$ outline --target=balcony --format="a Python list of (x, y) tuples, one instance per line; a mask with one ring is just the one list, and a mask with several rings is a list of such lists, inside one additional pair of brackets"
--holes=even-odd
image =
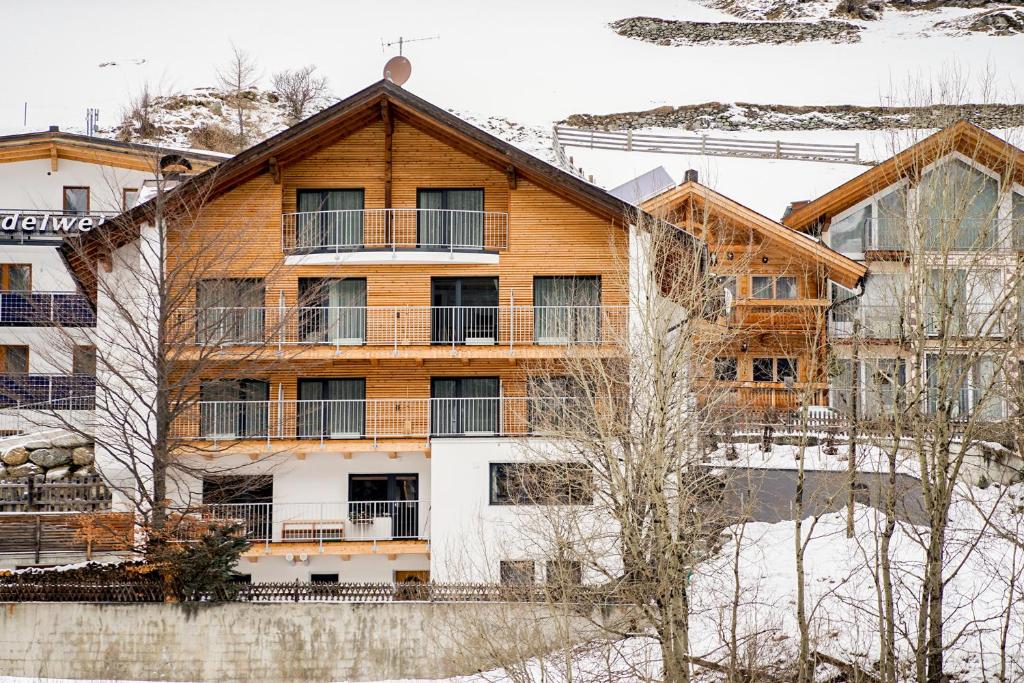
[(94, 375), (13, 373), (0, 373), (0, 408), (40, 406), (47, 406), (57, 410), (92, 410), (95, 406), (96, 379)]
[[(344, 253), (347, 261), (370, 263), (392, 261), (419, 263), (454, 261), (472, 263), (496, 263), (496, 252), (508, 248), (508, 214), (503, 212), (400, 208), (300, 212), (282, 214), (282, 249), (288, 256), (301, 257), (301, 263), (332, 263)], [(487, 259), (480, 260), (479, 255), (488, 255)]]
[(178, 335), (191, 339), (199, 346), (293, 345), (347, 347), (366, 346), (370, 347), (443, 346), (495, 346), (504, 347), (610, 343), (619, 339), (626, 329), (628, 315), (627, 306), (492, 306), (452, 307), (422, 306), (416, 307), (207, 308), (183, 312), (178, 317)]
[(76, 292), (1, 291), (0, 292), (0, 326), (45, 326), (56, 325), (64, 327), (92, 327), (96, 325), (95, 314), (87, 298), (83, 295)]
[(859, 338), (882, 340), (898, 340), (912, 338), (916, 335), (931, 338), (945, 337), (954, 339), (986, 337), (999, 338), (1007, 333), (999, 310), (989, 303), (958, 302), (943, 312), (930, 305), (912, 310), (905, 304), (860, 304), (856, 306), (845, 305), (838, 307), (831, 312), (831, 323), (830, 336), (837, 338), (852, 338), (854, 334), (854, 320), (859, 321)]
[(381, 501), (209, 504), (196, 509), (179, 511), (176, 529), (177, 540), (194, 540), (210, 522), (235, 522), (243, 527), (250, 542), (268, 547), (272, 544), (291, 543), (315, 543), (322, 546), (326, 543), (377, 543), (391, 541), (426, 541), (429, 537), (429, 500), (390, 500)]
[(173, 433), (177, 439), (219, 442), (249, 440), (302, 440), (312, 442), (395, 439), (428, 439), (434, 437), (490, 437), (527, 435), (542, 432), (538, 425), (551, 423), (552, 417), (560, 413), (565, 398), (482, 397), (478, 398), (438, 398), (264, 401), (199, 401), (175, 422)]

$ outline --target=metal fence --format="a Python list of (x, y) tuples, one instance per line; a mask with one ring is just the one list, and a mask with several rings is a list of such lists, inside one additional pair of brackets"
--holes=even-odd
[(86, 296), (75, 292), (5, 291), (0, 291), (0, 326), (35, 326), (58, 325), (64, 327), (93, 327), (96, 322), (95, 314)]
[(289, 254), (375, 250), (419, 249), (457, 251), (506, 250), (508, 241), (508, 214), (504, 212), (432, 209), (395, 208), (389, 209), (335, 210), (282, 214), (282, 250)]
[(612, 342), (625, 333), (628, 317), (627, 306), (496, 306), (299, 307), (226, 307), (197, 309), (178, 313), (179, 336), (204, 346), (225, 346), (266, 344), (285, 345), (382, 346), (438, 345), (499, 346), (593, 344)]
[(565, 399), (554, 397), (479, 397), (473, 398), (360, 399), (346, 400), (199, 401), (176, 420), (173, 429), (174, 438), (219, 441), (246, 439), (305, 439), (316, 441), (353, 439), (416, 438), (465, 436), (510, 436), (543, 433), (553, 416), (562, 413)]
[(584, 148), (694, 155), (794, 160), (869, 165), (875, 163), (861, 159), (859, 144), (828, 144), (736, 139), (691, 135), (677, 135), (642, 133), (631, 130), (621, 131), (608, 131), (555, 126), (553, 138), (560, 147), (580, 147)]

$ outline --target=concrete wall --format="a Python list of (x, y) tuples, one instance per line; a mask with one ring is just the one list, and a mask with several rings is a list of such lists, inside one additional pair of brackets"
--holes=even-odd
[(533, 648), (543, 647), (546, 638), (568, 624), (574, 633), (593, 632), (582, 617), (557, 618), (544, 606), (405, 603), (375, 604), (248, 604), (234, 603), (189, 607), (165, 604), (7, 603), (0, 605), (0, 670), (4, 675), (28, 677), (182, 681), (331, 681), (445, 677), (494, 667), (495, 656), (512, 656), (494, 649), (500, 647), (521, 648), (524, 640), (511, 634), (529, 633)]

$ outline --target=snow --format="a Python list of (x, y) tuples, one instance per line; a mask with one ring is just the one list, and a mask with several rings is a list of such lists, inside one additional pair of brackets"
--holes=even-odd
[[(800, 446), (774, 444), (769, 452), (763, 452), (758, 443), (738, 443), (733, 446), (736, 459), (727, 459), (727, 448), (719, 448), (707, 460), (708, 464), (723, 468), (778, 469), (793, 470), (799, 467)], [(802, 454), (804, 469), (808, 471), (847, 471), (848, 465), (849, 445), (839, 443), (836, 454), (832, 455), (825, 452), (825, 446), (818, 445), (805, 447)], [(855, 464), (856, 470), (862, 472), (887, 473), (889, 469), (888, 455), (881, 447), (858, 444)], [(908, 456), (909, 448), (898, 454), (896, 472), (919, 478), (919, 470), (915, 459)]]

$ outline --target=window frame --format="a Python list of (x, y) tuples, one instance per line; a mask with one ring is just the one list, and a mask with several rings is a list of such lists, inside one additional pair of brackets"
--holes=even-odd
[(136, 202), (140, 193), (140, 188), (134, 187), (124, 187), (122, 190), (122, 201), (121, 203), (122, 211), (126, 211), (133, 207), (128, 204), (128, 197), (129, 193), (135, 193)]
[[(713, 360), (713, 376), (716, 381), (738, 381), (739, 375), (739, 360), (738, 356), (716, 356)], [(720, 371), (723, 367), (727, 367), (731, 364), (731, 377), (725, 377)]]
[[(0, 373), (7, 374), (29, 374), (31, 367), (31, 350), (29, 345), (21, 344), (2, 344), (0, 347)], [(9, 352), (14, 349), (23, 350), (24, 354), (25, 370), (11, 370), (7, 368)]]
[[(757, 356), (751, 358), (752, 372), (752, 382), (769, 383), (784, 383), (784, 378), (780, 373), (780, 361), (784, 361), (790, 364), (794, 372), (793, 379), (794, 383), (799, 382), (799, 358), (790, 356)], [(768, 380), (756, 378), (755, 374), (758, 361), (771, 361), (772, 379)]]
[[(62, 212), (66, 214), (77, 215), (88, 215), (91, 210), (91, 188), (88, 186), (80, 186), (73, 185), (69, 186), (62, 186)], [(71, 211), (68, 207), (67, 194), (68, 190), (84, 190), (85, 192), (86, 206), (84, 212), (79, 212)]]
[[(0, 290), (7, 292), (32, 292), (32, 265), (28, 263), (5, 263), (0, 265)], [(11, 277), (11, 270), (16, 268), (26, 268), (28, 271), (28, 285), (26, 289), (20, 290), (11, 289), (10, 283)]]
[[(881, 199), (896, 191), (909, 191), (910, 185), (907, 178), (900, 178), (895, 182), (864, 199), (854, 204), (845, 210), (836, 214), (829, 223), (827, 245), (833, 249), (831, 224), (841, 221), (862, 210), (866, 206), (871, 205), (871, 217), (869, 221), (867, 234), (862, 235), (862, 252), (838, 252), (856, 260), (862, 260), (868, 251), (878, 251), (878, 228), (880, 215), (878, 203)], [(909, 207), (910, 202), (908, 193), (905, 206)], [(908, 249), (910, 244), (904, 244), (902, 249)]]
[[(799, 278), (795, 275), (765, 274), (751, 274), (749, 283), (750, 285), (750, 299), (763, 301), (770, 300), (779, 300), (788, 301), (800, 298), (799, 291)], [(779, 280), (792, 280), (793, 284), (793, 297), (779, 297)], [(755, 281), (759, 279), (768, 279), (770, 282), (770, 296), (759, 296), (756, 291)]]
[[(594, 484), (593, 469), (585, 462), (577, 461), (544, 462), (501, 461), (488, 463), (488, 505), (497, 507), (516, 506), (584, 506), (593, 505), (594, 493)], [(517, 486), (518, 492), (510, 491), (514, 483), (508, 476), (509, 471), (537, 468), (537, 472), (533, 476), (538, 480), (547, 480), (542, 468), (559, 468), (569, 466), (579, 466), (578, 474), (587, 473), (586, 480), (581, 476), (580, 481), (572, 483), (556, 497), (548, 492), (553, 497), (542, 499), (533, 498), (522, 488)], [(504, 494), (499, 494), (499, 472), (505, 472)], [(580, 487), (579, 501), (574, 498), (574, 483)], [(584, 486), (589, 494), (582, 493)]]

